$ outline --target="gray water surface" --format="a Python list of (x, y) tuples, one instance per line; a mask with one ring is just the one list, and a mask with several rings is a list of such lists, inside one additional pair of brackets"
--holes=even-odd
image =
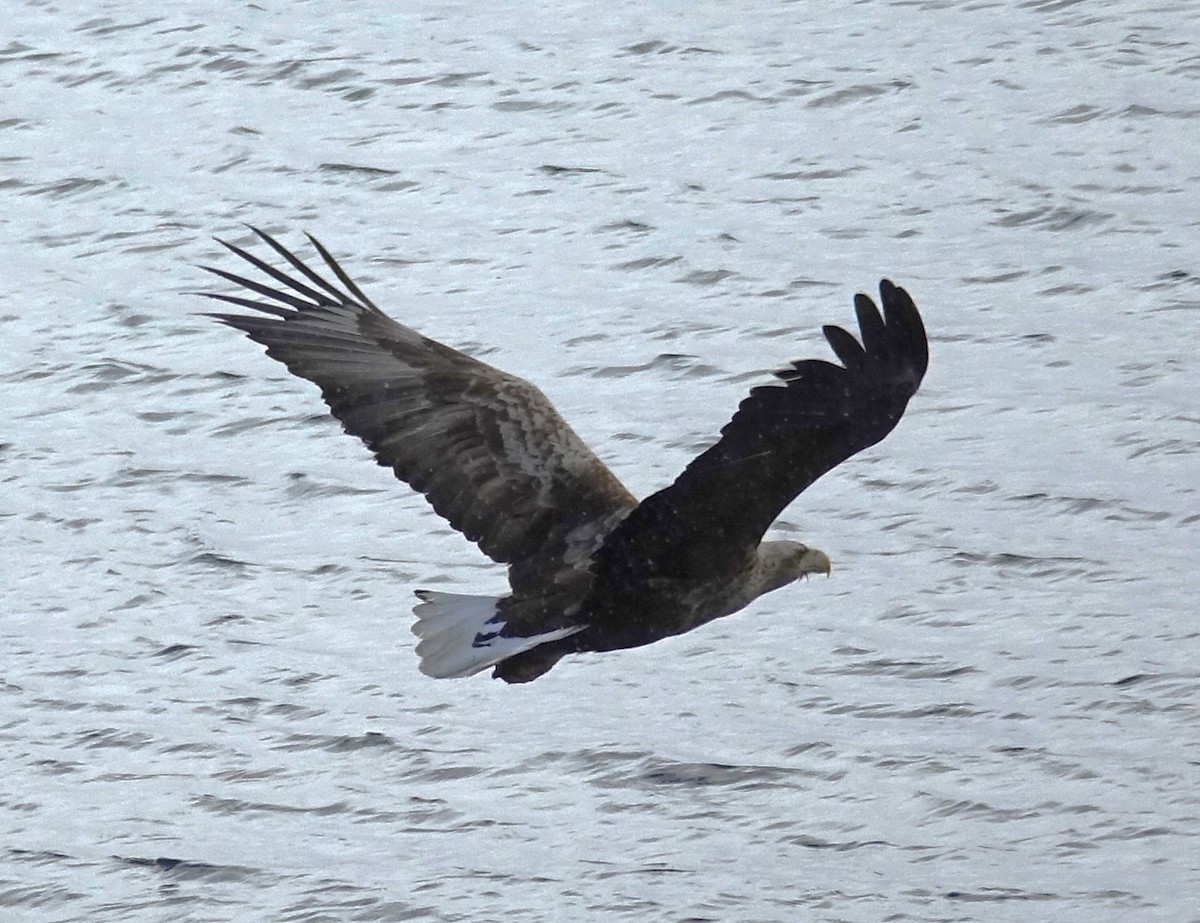
[[(1197, 412), (1200, 22), (1190, 1), (590, 3), (336, 3), (17, 3), (7, 6), (0, 59), (0, 613), (0, 857), (0, 914), (6, 920), (241, 921), (245, 920), (1060, 921), (1200, 921), (1200, 733), (1195, 558), (1200, 536)], [(199, 317), (200, 262), (234, 268), (212, 235), (249, 243), (248, 221), (303, 247), (302, 231), (318, 234), (383, 307), (410, 325), (534, 380), (635, 493), (661, 488), (712, 439), (750, 387), (792, 358), (829, 355), (819, 325), (852, 321), (851, 296), (887, 274), (915, 294), (932, 335), (931, 372), (895, 434), (821, 480), (784, 515), (777, 531), (827, 550), (835, 574), (778, 592), (735, 617), (648, 649), (569, 660), (529, 687), (421, 677), (408, 631), (414, 586), (484, 593), (503, 590), (503, 575), (329, 420), (316, 392), (233, 333)]]

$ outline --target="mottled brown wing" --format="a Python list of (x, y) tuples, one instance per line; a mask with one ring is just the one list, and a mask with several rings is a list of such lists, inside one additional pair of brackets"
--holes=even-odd
[(251, 229), (294, 270), (286, 273), (232, 244), (221, 243), (275, 282), (272, 286), (212, 267), (203, 268), (254, 293), (258, 298), (202, 292), (207, 297), (267, 315), (221, 313), (209, 315), (248, 334), (295, 375), (315, 383), (343, 428), (366, 443), (379, 463), (428, 498), (434, 509), (495, 561), (510, 564), (510, 581), (517, 590), (584, 563), (602, 534), (637, 504), (636, 500), (572, 430), (538, 388), (396, 323), (370, 301), (315, 238), (308, 238), (346, 291), (340, 290), (266, 233)]

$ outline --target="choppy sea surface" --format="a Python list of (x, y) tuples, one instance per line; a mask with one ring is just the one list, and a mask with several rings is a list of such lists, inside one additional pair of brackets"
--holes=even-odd
[[(6, 5), (0, 63), (0, 918), (21, 921), (469, 920), (808, 921), (1200, 921), (1199, 417), (1200, 277), (1200, 22), (1191, 0), (550, 3), (14, 3)], [(893, 436), (829, 474), (790, 508), (776, 530), (827, 550), (834, 576), (790, 587), (705, 630), (637, 651), (571, 659), (531, 686), (422, 678), (409, 631), (412, 587), (499, 592), (504, 575), (338, 430), (315, 393), (234, 333), (199, 317), (200, 262), (234, 268), (212, 236), (249, 243), (248, 221), (301, 248), (316, 233), (387, 311), (420, 330), (535, 380), (635, 493), (661, 488), (712, 438), (748, 389), (791, 358), (828, 355), (819, 325), (851, 322), (851, 296), (887, 274), (915, 294), (932, 335), (931, 373)]]

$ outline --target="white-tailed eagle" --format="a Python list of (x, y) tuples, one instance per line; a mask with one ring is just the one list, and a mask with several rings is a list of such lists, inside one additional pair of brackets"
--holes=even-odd
[(693, 460), (673, 484), (639, 502), (581, 440), (536, 386), (409, 329), (386, 315), (366, 296), (315, 237), (308, 238), (339, 284), (329, 281), (265, 232), (254, 233), (290, 267), (282, 270), (236, 246), (221, 242), (271, 281), (259, 281), (205, 266), (256, 297), (209, 293), (205, 296), (259, 313), (210, 315), (248, 334), (295, 375), (317, 384), (333, 415), (372, 450), (377, 461), (426, 497), (435, 510), (497, 563), (508, 565), (509, 596), (486, 597), (417, 590), (415, 632), (421, 672), (434, 677), (463, 677), (494, 666), (494, 676), (511, 683), (534, 680), (571, 652), (615, 650), (649, 644), (738, 611), (758, 597), (812, 573), (830, 573), (828, 556), (795, 541), (762, 541), (766, 529), (805, 488), (842, 461), (881, 440), (895, 427), (928, 367), (928, 346), (922, 320), (909, 294), (885, 279), (880, 284), (882, 314), (865, 294), (854, 297), (861, 342), (838, 326), (822, 328), (841, 365), (821, 360), (798, 360), (775, 374), (781, 383), (752, 388), (714, 445)]

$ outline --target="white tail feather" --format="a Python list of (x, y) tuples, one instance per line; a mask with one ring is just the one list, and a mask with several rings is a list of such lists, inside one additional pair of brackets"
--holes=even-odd
[(507, 637), (500, 634), (505, 624), (496, 612), (500, 598), (446, 593), (418, 589), (417, 596), (423, 601), (412, 609), (417, 619), (411, 629), (420, 640), (416, 649), (420, 659), (419, 669), (425, 675), (438, 678), (458, 678), (475, 674), (507, 658), (547, 642), (560, 639), (581, 630), (577, 627), (566, 628), (528, 637)]

